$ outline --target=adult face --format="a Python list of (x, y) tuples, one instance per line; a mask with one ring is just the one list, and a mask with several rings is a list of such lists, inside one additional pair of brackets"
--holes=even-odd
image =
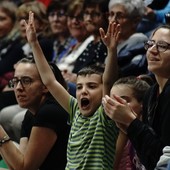
[(128, 17), (128, 13), (124, 6), (125, 5), (118, 4), (114, 5), (113, 5), (111, 9), (109, 11), (109, 18), (108, 16), (109, 22), (116, 22), (120, 24), (121, 29), (121, 33), (120, 38), (122, 39), (126, 39), (131, 35), (133, 30), (134, 30), (134, 20), (132, 20), (132, 19)]
[(100, 11), (99, 6), (95, 6), (93, 7), (87, 7), (84, 11), (83, 17), (84, 19), (84, 23), (87, 30), (90, 34), (99, 34), (99, 28), (104, 26), (102, 25), (105, 23), (104, 18), (104, 14)]
[[(24, 30), (26, 30), (24, 22), (24, 20), (28, 21), (28, 16), (23, 15), (23, 16), (18, 17), (19, 27), (20, 32), (22, 37), (25, 38), (26, 38), (26, 31)], [(41, 21), (40, 23), (40, 19), (39, 21), (35, 16), (34, 23), (37, 34), (42, 31), (44, 26), (45, 26)]]
[(0, 8), (0, 38), (2, 38), (8, 35), (12, 29), (14, 25), (14, 22), (6, 12)]
[[(14, 90), (16, 98), (18, 103), (22, 108), (26, 108), (33, 112), (35, 112), (44, 100), (47, 92), (49, 92), (43, 84), (38, 73), (38, 71), (35, 65), (36, 64), (28, 63), (19, 63), (16, 67), (13, 82), (15, 82), (14, 85)], [(19, 81), (20, 80), (22, 81)]]
[(88, 33), (85, 26), (83, 21), (83, 17), (81, 11), (82, 10), (77, 9), (74, 13), (73, 15), (69, 15), (68, 18), (67, 23), (70, 34), (80, 42), (84, 41), (88, 34)]
[(63, 34), (66, 32), (68, 32), (67, 23), (67, 18), (66, 13), (65, 11), (61, 9), (62, 10), (51, 11), (49, 14), (48, 18), (52, 32), (56, 35)]
[(95, 74), (90, 74), (92, 75), (80, 76), (80, 74), (77, 78), (77, 84), (76, 97), (78, 101), (78, 105), (82, 114), (83, 115), (88, 117), (89, 116), (93, 115), (100, 105), (101, 104), (102, 96), (102, 80), (101, 75)]
[[(170, 44), (170, 40), (169, 36), (170, 34), (170, 30), (166, 28), (159, 28), (154, 34), (151, 39), (152, 44), (149, 47), (146, 54), (148, 63), (148, 69), (152, 72), (157, 76), (159, 76), (163, 78), (169, 78), (170, 76), (170, 48), (165, 48), (162, 47), (166, 47), (167, 47), (167, 43)], [(158, 49), (158, 45), (160, 46)], [(161, 50), (162, 48), (163, 50)]]

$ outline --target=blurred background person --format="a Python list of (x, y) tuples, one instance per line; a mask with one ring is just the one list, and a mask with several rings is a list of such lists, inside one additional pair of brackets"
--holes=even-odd
[(165, 16), (166, 14), (170, 12), (170, 1), (168, 0), (149, 0), (151, 1), (144, 0), (146, 6), (146, 10), (141, 22), (140, 23), (138, 26), (137, 30), (138, 32), (142, 32), (149, 37), (155, 28), (161, 25), (166, 23), (167, 22)]
[(145, 34), (137, 32), (137, 27), (141, 20), (145, 12), (145, 6), (143, 1), (139, 0), (110, 0), (109, 3), (109, 13), (108, 18), (110, 22), (116, 22), (120, 24), (121, 30), (120, 40), (119, 40), (117, 49), (118, 61), (121, 76), (128, 76), (132, 75), (137, 76), (141, 74), (145, 74), (148, 73), (146, 57), (145, 58), (146, 51), (144, 47), (144, 41), (145, 43), (148, 39), (148, 38)]
[(84, 23), (83, 18), (83, 6), (84, 0), (70, 0), (69, 4), (68, 13), (67, 11), (68, 15), (67, 23), (69, 31), (72, 37), (73, 37), (77, 40), (76, 44), (69, 49), (69, 53), (60, 60), (57, 64), (57, 65), (62, 72), (71, 73), (74, 67), (74, 64), (79, 56), (81, 55), (86, 48), (89, 43), (94, 39), (87, 30)]
[(13, 2), (3, 1), (1, 1), (0, 4), (0, 91), (3, 91), (4, 87), (8, 84), (8, 81), (12, 78), (14, 69), (14, 64), (19, 60), (22, 58), (22, 51), (20, 41), (21, 40), (18, 29), (17, 16), (16, 18), (17, 7)]
[(103, 43), (100, 36), (99, 32), (99, 28), (101, 28), (102, 27), (105, 31), (108, 26), (107, 14), (108, 12), (108, 0), (86, 0), (84, 1), (83, 10), (83, 20), (86, 28), (90, 35), (94, 36), (94, 40), (89, 43), (87, 47), (83, 52), (77, 59), (74, 66), (73, 73), (77, 73), (80, 69), (86, 66), (99, 63), (104, 65), (107, 54), (107, 50), (106, 47)]
[(52, 32), (53, 50), (52, 61), (56, 64), (66, 55), (69, 53), (70, 48), (74, 46), (77, 42), (76, 39), (71, 36), (67, 25), (67, 16), (68, 4), (69, 4), (67, 0), (66, 1), (54, 0), (56, 1), (51, 1), (51, 2), (48, 6), (47, 10), (47, 14), (50, 26)]
[(45, 56), (48, 61), (52, 61), (52, 55), (53, 45), (51, 40), (50, 39), (51, 33), (51, 29), (50, 29), (46, 11), (47, 10), (46, 6), (42, 3), (38, 1), (33, 1), (29, 2), (26, 2), (22, 4), (18, 7), (17, 14), (17, 18), (19, 25), (19, 29), (22, 39), (22, 49), (25, 57), (29, 57), (27, 58), (33, 57), (32, 55), (32, 51), (27, 42), (26, 38), (25, 27), (23, 23), (23, 20), (28, 20), (28, 15), (29, 11), (33, 11), (35, 15), (35, 26), (37, 30), (37, 36), (40, 42), (41, 47)]
[(76, 74), (72, 72), (74, 68), (75, 63), (77, 59), (85, 50), (90, 42), (95, 39), (94, 38), (92, 34), (91, 36), (90, 34), (87, 30), (84, 24), (83, 17), (83, 6), (84, 0), (71, 0), (69, 3), (67, 24), (69, 31), (72, 37), (76, 39), (76, 44), (70, 47), (68, 54), (64, 55), (61, 60), (57, 62), (57, 65), (62, 72), (63, 75), (65, 79), (68, 83), (69, 92), (74, 96), (75, 96), (75, 92), (76, 88), (74, 82), (75, 84), (76, 78)]

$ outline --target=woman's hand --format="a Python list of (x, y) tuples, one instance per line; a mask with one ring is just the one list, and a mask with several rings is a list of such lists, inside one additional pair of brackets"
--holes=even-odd
[(107, 48), (112, 49), (116, 47), (119, 39), (120, 31), (120, 25), (114, 22), (115, 23), (111, 22), (110, 21), (107, 31), (107, 33), (104, 33), (106, 32), (102, 29), (104, 28), (100, 28), (99, 30), (101, 38), (103, 42)]

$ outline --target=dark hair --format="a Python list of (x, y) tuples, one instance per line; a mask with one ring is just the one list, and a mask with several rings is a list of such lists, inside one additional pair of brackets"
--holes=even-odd
[(91, 65), (83, 68), (77, 73), (77, 77), (80, 76), (84, 76), (88, 75), (95, 74), (101, 75), (101, 79), (104, 72), (104, 65), (102, 64), (93, 64), (95, 65)]
[(47, 9), (47, 15), (48, 17), (49, 13), (54, 11), (62, 9), (67, 13), (68, 5), (68, 0), (52, 0), (48, 6)]
[(67, 84), (61, 73), (61, 72), (57, 66), (57, 65), (51, 62), (49, 62), (49, 64), (52, 70), (57, 81), (66, 89), (68, 89)]
[(160, 29), (162, 29), (160, 28), (169, 29), (170, 31), (170, 25), (166, 24), (159, 26), (155, 29), (154, 30), (151, 35), (151, 37)]
[(97, 6), (99, 7), (99, 9), (103, 14), (104, 22), (102, 26), (106, 31), (108, 24), (108, 15), (107, 17), (108, 11), (108, 6), (109, 0), (84, 0), (83, 10), (84, 10), (89, 7), (93, 7), (93, 8)]
[(84, 0), (83, 10), (84, 9), (88, 7), (94, 7), (98, 6), (101, 12), (105, 13), (108, 12), (108, 2), (110, 1), (106, 0)]
[(123, 77), (119, 79), (115, 82), (113, 86), (116, 85), (124, 84), (129, 87), (133, 90), (133, 94), (136, 99), (140, 102), (142, 102), (145, 94), (146, 92), (150, 87), (150, 86), (144, 79), (143, 81), (141, 77), (141, 79), (134, 76), (130, 76), (126, 77)]
[[(53, 63), (49, 62), (50, 67), (53, 72), (56, 79), (66, 90), (67, 88), (67, 84), (62, 75), (61, 72), (57, 66)], [(34, 58), (23, 58), (17, 62), (17, 64), (22, 63), (28, 63), (35, 64), (35, 62)]]
[(153, 75), (146, 74), (142, 74), (137, 77), (137, 78), (145, 81), (151, 86), (155, 83), (155, 77), (154, 79)]

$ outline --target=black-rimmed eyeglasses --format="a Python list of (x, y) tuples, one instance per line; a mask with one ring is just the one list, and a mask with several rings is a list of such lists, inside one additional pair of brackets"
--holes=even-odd
[(76, 15), (68, 15), (68, 18), (71, 20), (76, 19), (78, 21), (83, 21), (83, 15), (79, 14), (81, 15), (74, 16)]
[(20, 79), (16, 77), (15, 77), (9, 81), (9, 87), (14, 88), (18, 85), (19, 81), (21, 85), (25, 88), (29, 86), (30, 86), (33, 81), (33, 79), (29, 77), (25, 76), (23, 77), (20, 78)]
[(155, 40), (148, 40), (148, 41), (144, 43), (144, 48), (147, 50), (154, 46), (155, 46), (158, 51), (160, 52), (164, 52), (169, 49), (170, 49), (170, 44), (164, 41), (161, 41), (155, 42)]

